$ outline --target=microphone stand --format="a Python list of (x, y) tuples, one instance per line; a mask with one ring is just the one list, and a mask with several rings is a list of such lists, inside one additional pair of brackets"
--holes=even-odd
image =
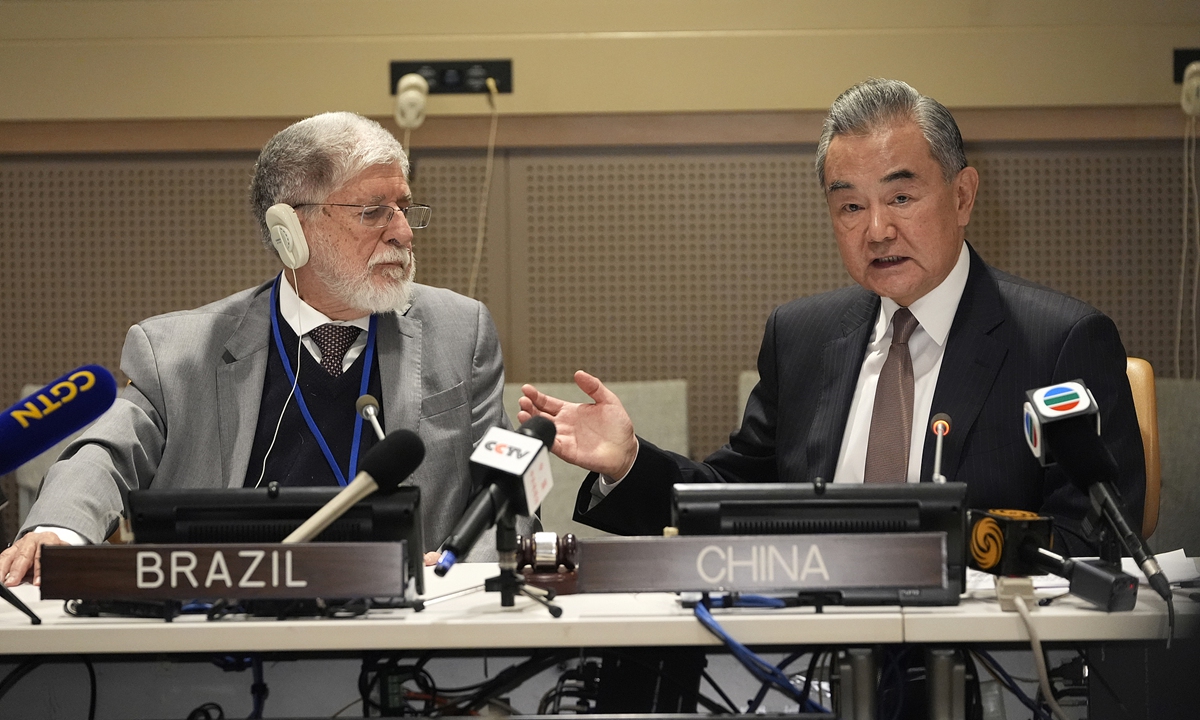
[(0, 583), (0, 596), (10, 604), (30, 618), (33, 625), (40, 625), (42, 620), (29, 608), (6, 586)]
[(500, 512), (496, 522), (496, 546), (500, 571), (499, 575), (485, 580), (484, 591), (501, 593), (501, 607), (512, 607), (518, 594), (523, 595), (546, 607), (552, 616), (558, 619), (562, 614), (562, 608), (551, 602), (556, 594), (554, 590), (537, 588), (526, 584), (523, 577), (518, 573), (518, 547), (514, 513), (506, 502)]

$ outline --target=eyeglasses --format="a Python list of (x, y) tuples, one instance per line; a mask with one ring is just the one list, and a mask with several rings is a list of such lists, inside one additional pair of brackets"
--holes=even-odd
[(374, 228), (386, 227), (391, 221), (397, 211), (401, 212), (405, 217), (411, 229), (421, 229), (428, 226), (433, 209), (428, 205), (414, 204), (400, 209), (389, 205), (368, 205), (329, 203), (302, 203), (292, 207), (317, 206), (329, 206), (361, 208), (360, 223), (364, 226)]

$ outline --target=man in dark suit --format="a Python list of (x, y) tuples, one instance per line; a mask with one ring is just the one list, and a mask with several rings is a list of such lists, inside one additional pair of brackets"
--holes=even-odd
[(965, 239), (980, 177), (967, 163), (957, 125), (945, 107), (898, 81), (869, 80), (846, 91), (832, 105), (818, 146), (816, 166), (844, 265), (858, 285), (790, 302), (774, 310), (767, 323), (758, 361), (760, 380), (749, 399), (742, 424), (727, 444), (700, 464), (658, 449), (637, 437), (618, 399), (596, 378), (581, 371), (574, 378), (595, 404), (566, 403), (525, 385), (519, 421), (536, 414), (551, 417), (557, 424), (556, 454), (592, 472), (578, 492), (576, 520), (620, 534), (658, 534), (670, 521), (670, 490), (675, 482), (807, 482), (819, 477), (836, 482), (917, 482), (930, 479), (933, 459), (929, 420), (936, 412), (951, 415), (953, 428), (945, 443), (942, 471), (948, 480), (966, 482), (970, 507), (1024, 509), (1054, 516), (1058, 550), (1074, 554), (1095, 552), (1080, 526), (1089, 501), (1057, 468), (1042, 469), (1025, 445), (1021, 421), (1026, 389), (1081, 378), (1094, 394), (1101, 411), (1103, 439), (1120, 466), (1120, 489), (1132, 518), (1141, 520), (1145, 480), (1143, 450), (1125, 367), (1125, 352), (1113, 321), (1087, 304), (988, 267)]

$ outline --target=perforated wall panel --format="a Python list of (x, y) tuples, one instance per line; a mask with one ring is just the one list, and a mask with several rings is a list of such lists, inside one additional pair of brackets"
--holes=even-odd
[[(414, 232), (414, 251), (418, 260), (418, 280), (423, 283), (452, 289), (463, 294), (467, 292), (477, 241), (478, 213), (485, 173), (485, 164), (482, 157), (455, 155), (434, 155), (420, 158), (414, 163), (411, 186), (415, 202), (426, 204), (434, 208), (430, 227)], [(495, 245), (490, 242), (485, 245), (475, 296), (490, 306), (495, 300), (489, 293), (489, 261), (495, 253)], [(492, 218), (503, 214), (503, 190), (493, 192), (489, 200)]]
[(254, 159), (243, 157), (220, 157), (211, 159), (147, 158), (29, 160), (0, 162), (0, 302), (3, 308), (3, 341), (0, 345), (0, 395), (15, 400), (23, 384), (45, 382), (81, 363), (98, 362), (116, 371), (126, 329), (133, 323), (153, 314), (197, 306), (262, 281), (271, 273), (272, 261), (260, 243), (247, 206), (246, 191)]
[[(813, 176), (811, 147), (660, 154), (530, 154), (512, 157), (512, 245), (528, 244), (529, 286), (512, 291), (526, 294), (527, 328), (515, 319), (516, 336), (529, 345), (528, 363), (511, 369), (523, 379), (563, 381), (577, 368), (620, 380), (682, 377), (688, 380), (692, 452), (700, 458), (720, 445), (737, 423), (735, 401), (738, 371), (752, 368), (769, 308), (790, 298), (822, 292), (851, 282), (840, 263), (821, 192)], [(984, 258), (996, 266), (1082, 298), (1112, 316), (1122, 331), (1128, 353), (1148, 358), (1162, 375), (1173, 371), (1174, 310), (1178, 291), (1181, 164), (1171, 143), (1013, 144), (971, 146), (969, 156), (982, 175), (979, 201), (968, 235)]]
[[(497, 157), (480, 294), (498, 318), (510, 381), (566, 382), (579, 367), (611, 380), (687, 379), (691, 452), (700, 457), (719, 446), (735, 425), (737, 373), (754, 365), (764, 321), (774, 304), (851, 282), (840, 264), (822, 197), (813, 177), (811, 146), (655, 152), (523, 151)], [(199, 157), (26, 158), (0, 160), (0, 300), (3, 310), (0, 350), (0, 403), (15, 401), (22, 383), (46, 381), (83, 362), (100, 362), (115, 370), (126, 327), (149, 315), (202, 304), (267, 279), (277, 266), (259, 243), (244, 200), (253, 156)], [(1013, 144), (971, 146), (969, 156), (982, 175), (982, 189), (969, 236), (986, 259), (1007, 270), (1081, 297), (1114, 316), (1130, 353), (1149, 358), (1160, 375), (1172, 374), (1175, 304), (1178, 298), (1181, 170), (1177, 143)], [(465, 291), (474, 244), (483, 159), (480, 152), (419, 152), (413, 194), (435, 208), (433, 225), (415, 237), (421, 281)]]

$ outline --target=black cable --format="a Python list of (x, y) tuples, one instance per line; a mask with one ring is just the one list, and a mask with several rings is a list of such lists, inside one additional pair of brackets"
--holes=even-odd
[(1001, 682), (1020, 702), (1033, 712), (1036, 720), (1052, 720), (1050, 715), (1033, 699), (1029, 698), (1002, 666), (990, 656), (988, 652), (982, 649), (975, 651), (987, 667), (994, 671)]
[(372, 687), (378, 680), (377, 674), (372, 678), (368, 669), (369, 662), (372, 666), (377, 666), (379, 662), (364, 655), (358, 681), (358, 687), (362, 704), (363, 717), (370, 717), (371, 708), (380, 709), (379, 705), (370, 699), (370, 694)]
[(818, 647), (813, 649), (812, 657), (810, 660), (805, 678), (805, 682), (802, 688), (801, 695), (806, 701), (810, 702), (813, 679), (819, 659), (825, 652), (824, 647)]
[(32, 658), (20, 664), (11, 671), (0, 683), (0, 700), (24, 677), (42, 664), (44, 660), (40, 658)]
[(1100, 681), (1101, 685), (1108, 693), (1124, 716), (1130, 720), (1135, 720), (1128, 709), (1114, 690), (1097, 668), (1090, 663), (1086, 655), (1083, 651), (1077, 649), (1076, 651), (1083, 660), (1085, 666), (1088, 670), (1089, 680), (1092, 674)]
[(459, 699), (433, 711), (434, 716), (465, 713), (480, 709), (492, 698), (497, 697), (517, 687), (525, 681), (549, 667), (573, 657), (574, 651), (538, 651), (527, 661), (507, 668), (479, 689), (475, 694)]
[[(748, 705), (746, 710), (747, 714), (755, 712), (773, 686), (771, 683), (764, 682), (761, 686), (758, 692)], [(788, 656), (777, 665), (777, 668), (782, 671), (795, 660), (804, 655), (807, 651), (798, 651)], [(801, 700), (800, 705), (801, 712), (805, 710), (806, 700)], [(738, 712), (735, 705), (730, 702), (730, 706), (735, 714)], [(725, 693), (721, 693), (724, 698)]]
[[(623, 660), (634, 664), (657, 676), (662, 680), (668, 681), (677, 688), (686, 690), (689, 686), (681, 679), (665, 669), (651, 666), (639, 659), (621, 652), (617, 649), (610, 649), (606, 652)], [(725, 714), (728, 709), (702, 693), (697, 692), (697, 704), (705, 707), (705, 709), (715, 714)]]
[(978, 668), (968, 648), (962, 648), (960, 651), (962, 655), (968, 678), (971, 682), (967, 682), (966, 713), (967, 720), (982, 720), (983, 713), (981, 680)]
[(95, 720), (97, 699), (97, 685), (95, 669), (92, 663), (87, 657), (83, 657), (82, 660), (88, 672), (90, 684), (89, 703), (88, 720)]
[(707, 681), (712, 688), (716, 691), (728, 706), (728, 712), (732, 714), (738, 714), (737, 706), (721, 687), (717, 684), (714, 678), (705, 670), (702, 670), (702, 678)]
[[(208, 702), (192, 710), (187, 716), (187, 720), (224, 720), (225, 716), (222, 708), (218, 703)], [(216, 715), (211, 714), (212, 710), (216, 712)]]
[(252, 720), (262, 719), (266, 700), (269, 694), (269, 689), (263, 678), (263, 672), (262, 661), (260, 657), (255, 656), (250, 659), (253, 679), (251, 687), (252, 701), (252, 712), (248, 717)]
[(1173, 593), (1168, 593), (1165, 599), (1166, 601), (1168, 612), (1168, 636), (1165, 649), (1170, 650), (1174, 635), (1175, 621), (1175, 614), (1173, 600)]

